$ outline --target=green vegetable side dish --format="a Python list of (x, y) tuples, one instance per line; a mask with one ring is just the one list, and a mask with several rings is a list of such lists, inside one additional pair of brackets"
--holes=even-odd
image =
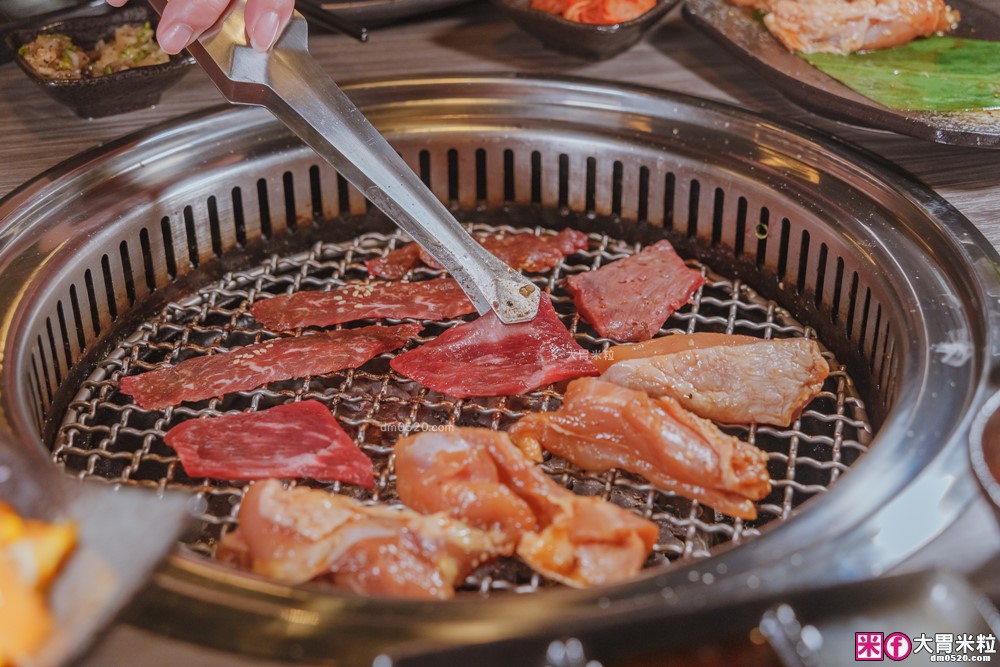
[(887, 107), (907, 111), (946, 112), (975, 111), (1000, 108), (1000, 42), (943, 36), (936, 36), (915, 40), (907, 44), (881, 50), (844, 55), (822, 53), (798, 54), (815, 67), (861, 94)]

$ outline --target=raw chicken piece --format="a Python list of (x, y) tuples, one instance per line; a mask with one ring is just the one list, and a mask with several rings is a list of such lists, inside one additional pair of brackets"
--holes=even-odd
[(657, 525), (601, 498), (579, 496), (557, 484), (523, 456), (504, 433), (478, 428), (459, 428), (445, 432), (428, 432), (405, 438), (395, 445), (395, 463), (400, 499), (420, 512), (444, 512), (488, 532), (504, 544), (517, 544), (517, 555), (538, 572), (567, 585), (580, 588), (626, 580), (637, 573), (658, 538)]
[(960, 18), (959, 12), (946, 5), (944, 0), (733, 0), (734, 4), (751, 6), (765, 13), (764, 24), (789, 50), (809, 53), (822, 52), (845, 54), (900, 45), (919, 37), (948, 32), (956, 27)]
[(424, 516), (410, 510), (364, 505), (352, 499), (318, 490), (299, 487), (287, 489), (274, 479), (252, 485), (240, 505), (238, 530), (225, 536), (220, 544), (217, 558), (288, 583), (302, 583), (329, 573), (337, 586), (359, 594), (412, 598), (446, 599), (454, 596), (454, 589), (477, 567), (507, 552), (487, 534), (442, 514)]
[(766, 497), (770, 490), (766, 453), (719, 430), (713, 423), (695, 416), (668, 397), (654, 399), (640, 392), (595, 379), (587, 378), (571, 382), (559, 411), (527, 415), (510, 429), (511, 439), (532, 458), (540, 460), (542, 447), (586, 470), (601, 471), (618, 468), (639, 474), (656, 487), (694, 499), (732, 516), (748, 519), (757, 517), (753, 501)]
[[(609, 366), (601, 376), (602, 380), (645, 392), (653, 397), (668, 396), (701, 417), (725, 423), (762, 423), (788, 427), (802, 410), (821, 390), (830, 370), (815, 340), (799, 339), (764, 340), (748, 336), (724, 336), (724, 340), (717, 339), (722, 334), (691, 334), (670, 336), (652, 341), (678, 341), (680, 347), (685, 339), (694, 339), (690, 348), (671, 353), (624, 360)], [(636, 354), (634, 350), (623, 355)]]
[[(531, 506), (505, 481), (492, 452), (497, 447), (496, 440), (507, 440), (507, 436), (485, 429), (462, 428), (443, 432), (429, 432), (401, 439), (394, 448), (397, 491), (403, 503), (420, 512), (427, 513), (442, 511), (497, 536), (513, 550), (524, 533), (538, 529), (537, 520)], [(514, 448), (517, 458), (522, 455)], [(513, 448), (508, 439), (507, 446)]]
[(687, 302), (705, 280), (698, 271), (688, 268), (667, 241), (659, 241), (639, 253), (604, 266), (597, 270), (569, 276), (567, 286), (582, 317), (604, 337), (625, 342), (636, 342), (651, 339), (671, 314)]
[(280, 331), (311, 326), (329, 326), (368, 318), (419, 319), (436, 320), (449, 319), (474, 312), (475, 308), (454, 280), (443, 278), (417, 282), (402, 282), (351, 284), (328, 291), (303, 291), (259, 301), (254, 304), (251, 310), (253, 317), (270, 329)]
[(536, 316), (532, 321), (509, 325), (503, 324), (494, 313), (490, 312), (471, 322), (462, 324), (446, 331), (433, 340), (394, 358), (390, 363), (393, 369), (427, 387), (456, 398), (520, 394), (560, 380), (599, 374), (586, 351), (580, 346), (558, 318), (548, 296), (543, 293)]
[(162, 409), (188, 401), (196, 401), (222, 396), (227, 393), (252, 389), (270, 382), (300, 377), (330, 373), (347, 368), (356, 368), (381, 353), (397, 349), (422, 330), (422, 326), (413, 324), (386, 327), (376, 326), (323, 332), (299, 337), (279, 338), (207, 356), (190, 358), (177, 364), (122, 378), (120, 385), (121, 392), (132, 397), (136, 404), (145, 409)]
[(327, 481), (343, 481), (371, 489), (374, 483), (372, 462), (355, 444), (324, 405), (314, 399), (274, 407), (260, 412), (231, 414), (205, 419), (188, 420), (169, 430), (165, 437), (165, 443), (177, 451), (185, 471), (191, 477), (237, 480), (296, 477)]
[(691, 334), (679, 334), (663, 336), (639, 343), (615, 345), (593, 357), (593, 361), (602, 373), (615, 364), (626, 360), (671, 354), (682, 351), (707, 348), (721, 345), (736, 346), (758, 343), (762, 340), (753, 336), (733, 335), (718, 333), (699, 332)]

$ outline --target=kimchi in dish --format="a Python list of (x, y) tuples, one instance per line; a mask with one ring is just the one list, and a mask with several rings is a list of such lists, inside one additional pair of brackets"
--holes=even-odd
[(558, 15), (568, 20), (587, 24), (608, 25), (626, 22), (636, 19), (655, 7), (657, 0), (531, 0), (531, 7), (537, 10)]

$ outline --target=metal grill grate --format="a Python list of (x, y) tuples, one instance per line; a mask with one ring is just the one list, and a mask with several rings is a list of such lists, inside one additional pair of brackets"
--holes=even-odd
[[(53, 446), (54, 460), (76, 475), (156, 488), (183, 487), (197, 492), (202, 529), (186, 548), (210, 556), (220, 536), (233, 528), (244, 486), (187, 477), (173, 451), (162, 442), (165, 431), (183, 420), (232, 411), (257, 410), (296, 400), (315, 399), (324, 403), (375, 464), (376, 484), (373, 492), (333, 483), (325, 488), (371, 502), (397, 503), (392, 468), (392, 445), (400, 435), (424, 428), (474, 425), (505, 429), (527, 412), (556, 409), (562, 394), (552, 387), (519, 396), (454, 401), (391, 372), (387, 353), (354, 370), (276, 383), (255, 390), (160, 411), (141, 410), (117, 390), (119, 378), (159, 366), (272, 338), (279, 334), (261, 328), (248, 313), (255, 300), (301, 290), (322, 290), (369, 278), (363, 262), (407, 241), (403, 236), (366, 233), (346, 243), (317, 243), (306, 253), (272, 257), (254, 269), (231, 273), (186, 300), (171, 303), (98, 363), (69, 406)], [(724, 428), (769, 452), (773, 492), (758, 504), (759, 519), (743, 522), (679, 497), (658, 491), (628, 473), (590, 474), (553, 457), (542, 465), (546, 472), (577, 493), (602, 496), (658, 522), (662, 536), (648, 565), (709, 556), (716, 545), (753, 539), (767, 521), (786, 519), (800, 503), (827, 490), (865, 450), (872, 437), (871, 426), (849, 375), (830, 353), (824, 352), (833, 370), (822, 392), (790, 429), (762, 426)], [(691, 261), (708, 279), (691, 304), (672, 316), (661, 333), (708, 331), (746, 334), (766, 338), (815, 336), (773, 301), (765, 300), (744, 284), (716, 275), (709, 267)], [(589, 250), (572, 255), (550, 272), (532, 278), (542, 288), (551, 292), (557, 312), (584, 348), (597, 353), (611, 344), (578, 318), (563, 277), (592, 269), (637, 251), (640, 246), (593, 233)], [(466, 583), (469, 590), (531, 592), (547, 582), (510, 560), (476, 572)], [(463, 320), (429, 323), (421, 340), (428, 340)], [(525, 232), (523, 228), (478, 225), (469, 226), (472, 231)], [(431, 278), (442, 272), (420, 267), (412, 272), (415, 279)], [(552, 233), (537, 227), (536, 234)]]

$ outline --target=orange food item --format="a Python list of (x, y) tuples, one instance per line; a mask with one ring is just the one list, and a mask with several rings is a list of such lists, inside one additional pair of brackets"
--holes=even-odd
[(0, 555), (0, 665), (16, 664), (39, 649), (50, 633), (52, 628), (52, 620), (46, 605), (43, 593), (23, 580), (16, 565), (11, 560)]
[(652, 9), (656, 4), (656, 0), (532, 0), (531, 7), (537, 10), (559, 15), (571, 21), (590, 24), (608, 25), (620, 23), (635, 19)]
[(75, 525), (68, 523), (52, 523), (20, 517), (10, 506), (0, 502), (0, 666), (16, 665), (26, 660), (41, 647), (52, 631), (53, 622), (45, 600), (45, 591), (75, 545), (77, 534)]

